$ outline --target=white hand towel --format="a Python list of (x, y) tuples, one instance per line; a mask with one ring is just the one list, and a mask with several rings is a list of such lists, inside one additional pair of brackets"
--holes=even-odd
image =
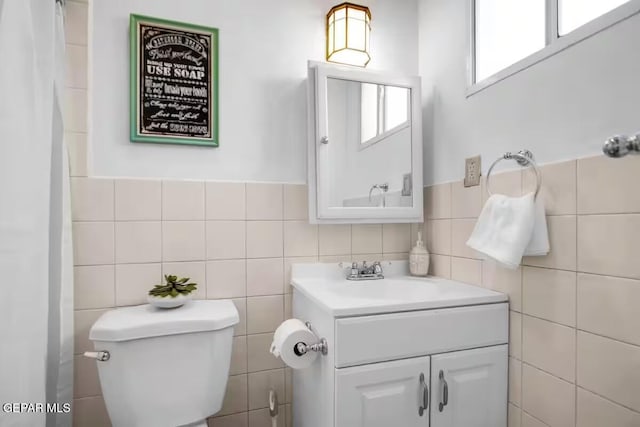
[(525, 248), (524, 256), (543, 256), (549, 254), (550, 246), (548, 236), (548, 231), (545, 210), (542, 200), (538, 197), (535, 202), (534, 221), (534, 226), (531, 238), (526, 249)]
[(541, 203), (536, 203), (533, 192), (524, 196), (515, 198), (502, 195), (494, 195), (489, 198), (483, 209), (470, 238), (467, 242), (468, 246), (484, 254), (510, 269), (516, 269), (520, 263), (523, 255), (543, 255), (547, 253), (549, 248), (544, 208)]

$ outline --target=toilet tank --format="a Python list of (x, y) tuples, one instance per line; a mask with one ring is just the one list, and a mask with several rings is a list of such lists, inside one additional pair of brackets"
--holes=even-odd
[(178, 426), (202, 421), (220, 410), (224, 396), (229, 371), (234, 324), (238, 324), (239, 316), (234, 304), (228, 300), (191, 301), (181, 307), (173, 309), (161, 309), (146, 305), (116, 309), (103, 314), (92, 327), (89, 335), (96, 351), (109, 351), (110, 359), (104, 362), (97, 362), (101, 386), (108, 413), (114, 426)]

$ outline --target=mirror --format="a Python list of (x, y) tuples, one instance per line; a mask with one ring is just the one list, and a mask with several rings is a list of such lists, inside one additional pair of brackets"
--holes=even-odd
[(310, 119), (310, 176), (310, 217), (313, 222), (422, 222), (422, 166), (419, 78), (385, 76), (362, 70), (356, 70), (325, 64), (314, 64), (310, 69), (310, 77), (314, 82), (310, 96), (310, 109), (315, 114)]
[(328, 133), (328, 161), (332, 165), (329, 186), (329, 203), (331, 207), (389, 207), (412, 206), (411, 165), (411, 141), (410, 92), (408, 88), (333, 78), (327, 78)]

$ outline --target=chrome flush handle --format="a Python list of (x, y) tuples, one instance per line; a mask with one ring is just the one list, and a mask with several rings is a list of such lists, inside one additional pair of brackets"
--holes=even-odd
[(429, 398), (429, 392), (428, 387), (425, 381), (424, 373), (420, 373), (419, 382), (421, 390), (422, 398), (422, 404), (420, 405), (418, 410), (419, 416), (423, 416), (425, 412), (428, 408)]
[(109, 360), (110, 358), (110, 353), (107, 351), (98, 351), (94, 352), (84, 352), (84, 356), (88, 358), (92, 358), (97, 360), (98, 361), (105, 362)]

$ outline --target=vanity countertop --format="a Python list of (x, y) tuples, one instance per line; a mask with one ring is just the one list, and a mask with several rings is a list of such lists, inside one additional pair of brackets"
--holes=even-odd
[(337, 263), (293, 264), (291, 284), (296, 290), (318, 304), (335, 317), (359, 316), (418, 310), (458, 307), (472, 305), (508, 302), (507, 295), (483, 288), (455, 281), (431, 276), (427, 277), (413, 277), (408, 275), (408, 261), (382, 262), (385, 278), (378, 280), (350, 281), (345, 278), (349, 266)]

